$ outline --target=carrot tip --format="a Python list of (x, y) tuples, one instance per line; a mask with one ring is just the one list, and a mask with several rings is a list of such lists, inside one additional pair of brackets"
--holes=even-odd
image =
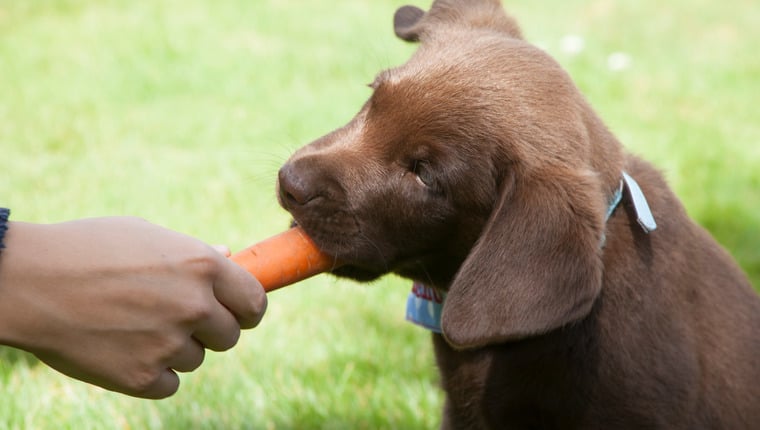
[(334, 258), (322, 252), (302, 229), (297, 226), (255, 244), (231, 256), (230, 258), (258, 279), (266, 291), (271, 291), (300, 281), (315, 275), (335, 268), (339, 266)]

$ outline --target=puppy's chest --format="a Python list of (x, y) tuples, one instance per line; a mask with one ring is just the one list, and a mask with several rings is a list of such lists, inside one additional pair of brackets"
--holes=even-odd
[(491, 428), (583, 428), (578, 426), (587, 419), (594, 396), (588, 389), (593, 386), (593, 376), (582, 370), (586, 366), (570, 353), (548, 350), (538, 342), (491, 346), (475, 350), (459, 351), (452, 349), (442, 335), (434, 334), (433, 339), (438, 367), (441, 375), (441, 383), (454, 413), (468, 419), (491, 424)]

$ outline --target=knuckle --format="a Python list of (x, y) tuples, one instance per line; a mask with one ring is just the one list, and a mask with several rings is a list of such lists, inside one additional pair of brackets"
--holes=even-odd
[(227, 350), (235, 346), (238, 342), (240, 338), (240, 333), (241, 335), (239, 328), (238, 329), (233, 331), (230, 335), (227, 342), (226, 347), (222, 350)]
[(209, 319), (213, 313), (212, 306), (209, 302), (201, 297), (196, 298), (198, 299), (189, 299), (184, 308), (184, 321), (191, 324)]
[(162, 364), (170, 361), (179, 354), (181, 353), (184, 344), (186, 340), (184, 336), (178, 335), (174, 335), (176, 336), (167, 337), (163, 344), (163, 348), (160, 352), (159, 356), (159, 360)]
[(204, 244), (198, 244), (196, 249), (190, 254), (192, 256), (188, 259), (187, 263), (193, 273), (205, 278), (211, 278), (219, 272), (221, 254), (220, 254), (212, 248)]
[(130, 374), (126, 382), (126, 386), (129, 392), (138, 395), (143, 395), (150, 392), (160, 379), (163, 370), (156, 366), (143, 365), (133, 370)]
[(217, 340), (214, 345), (206, 345), (210, 349), (219, 352), (228, 350), (236, 345), (240, 337), (240, 329), (232, 331), (229, 331), (226, 336), (220, 336)]
[(265, 313), (268, 306), (268, 299), (266, 294), (262, 292), (262, 293), (254, 296), (253, 301), (253, 306), (249, 309), (249, 313), (245, 317), (245, 321), (244, 328), (252, 328), (258, 325), (262, 319)]
[(197, 356), (196, 360), (188, 370), (189, 371), (194, 371), (200, 367), (203, 363), (205, 359), (205, 348), (201, 347), (199, 353), (198, 358)]
[(246, 329), (252, 328), (258, 325), (266, 311), (268, 306), (268, 298), (263, 288), (257, 282), (254, 288), (250, 288), (246, 289), (245, 298), (235, 310), (235, 316), (239, 323), (241, 328)]

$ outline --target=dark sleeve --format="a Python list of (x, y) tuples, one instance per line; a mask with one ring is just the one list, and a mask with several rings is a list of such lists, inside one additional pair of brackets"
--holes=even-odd
[(4, 237), (8, 227), (8, 218), (10, 214), (10, 209), (6, 208), (0, 208), (0, 250), (6, 247), (3, 242)]

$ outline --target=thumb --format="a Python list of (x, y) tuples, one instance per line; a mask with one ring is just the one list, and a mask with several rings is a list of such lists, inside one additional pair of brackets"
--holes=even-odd
[(231, 252), (229, 248), (225, 245), (212, 245), (212, 248), (226, 257), (230, 257), (231, 256)]

